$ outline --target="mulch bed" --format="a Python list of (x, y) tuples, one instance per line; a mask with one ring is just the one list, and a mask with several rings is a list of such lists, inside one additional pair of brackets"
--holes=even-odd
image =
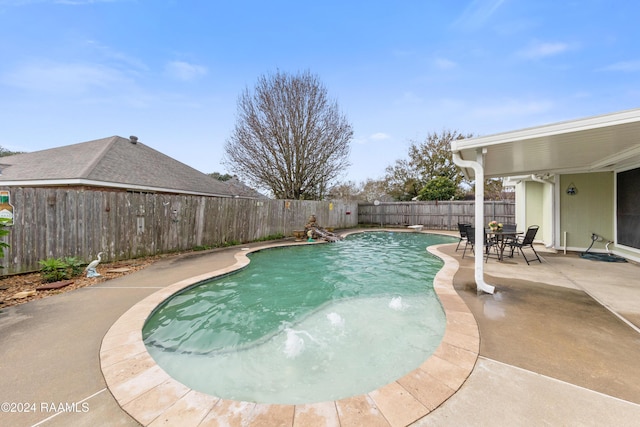
[[(0, 277), (0, 309), (38, 299), (66, 292), (123, 276), (140, 270), (156, 262), (162, 256), (157, 256), (113, 263), (98, 264), (97, 271), (102, 277), (87, 278), (84, 273), (80, 276), (74, 277), (70, 280), (48, 283), (44, 282), (39, 272)], [(24, 297), (15, 298), (16, 295)]]

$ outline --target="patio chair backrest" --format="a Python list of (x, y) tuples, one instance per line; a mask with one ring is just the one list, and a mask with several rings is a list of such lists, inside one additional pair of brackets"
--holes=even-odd
[(465, 230), (468, 241), (471, 245), (475, 245), (475, 227), (469, 226), (470, 225), (466, 225)]
[(508, 223), (504, 223), (503, 226), (503, 231), (508, 232), (516, 232), (517, 228), (517, 224)]
[(539, 226), (537, 225), (531, 225), (533, 226), (529, 226), (522, 242), (522, 245), (529, 245), (533, 244), (533, 242), (539, 228)]
[(458, 223), (458, 226), (461, 239), (462, 238), (466, 238), (467, 236), (467, 227), (469, 227), (469, 224), (463, 223)]

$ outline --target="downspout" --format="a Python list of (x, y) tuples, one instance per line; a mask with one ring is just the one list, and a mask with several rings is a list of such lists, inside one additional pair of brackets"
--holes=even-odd
[(471, 168), (474, 170), (476, 183), (475, 188), (475, 239), (476, 245), (474, 259), (474, 275), (478, 293), (483, 292), (490, 294), (494, 293), (495, 287), (484, 282), (484, 258), (482, 254), (484, 249), (484, 177), (483, 156), (486, 152), (486, 148), (477, 149), (477, 161), (472, 161), (464, 160), (460, 157), (459, 152), (453, 152), (453, 160), (456, 165), (465, 168)]

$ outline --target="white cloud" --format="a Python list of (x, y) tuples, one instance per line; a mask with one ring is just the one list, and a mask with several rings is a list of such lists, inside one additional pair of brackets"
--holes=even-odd
[(7, 85), (31, 91), (35, 91), (55, 93), (81, 93), (97, 87), (107, 87), (129, 81), (129, 79), (118, 70), (100, 65), (78, 63), (74, 64), (49, 62), (43, 62), (29, 64), (18, 68), (0, 77), (1, 81)]
[(473, 108), (471, 111), (474, 117), (486, 118), (491, 117), (501, 118), (519, 116), (529, 116), (549, 112), (553, 107), (553, 102), (546, 100), (537, 100), (525, 101), (505, 99), (507, 100), (502, 100), (498, 103), (488, 103), (480, 107)]
[(57, 4), (70, 5), (74, 6), (77, 5), (94, 4), (99, 3), (112, 3), (124, 1), (132, 1), (130, 0), (0, 0), (0, 6), (20, 6), (32, 4), (43, 3), (50, 3)]
[(457, 67), (457, 63), (448, 59), (444, 58), (436, 58), (434, 62), (437, 68), (444, 70), (448, 70)]
[(506, 0), (473, 0), (465, 9), (459, 18), (454, 23), (455, 27), (471, 28), (472, 29), (479, 28), (484, 25)]
[(406, 57), (414, 56), (415, 55), (415, 51), (411, 50), (408, 50), (396, 49), (392, 51), (392, 55), (403, 58)]
[(415, 93), (407, 91), (402, 94), (402, 96), (394, 101), (394, 105), (405, 106), (414, 106), (423, 103), (423, 99)]
[(601, 71), (614, 71), (631, 72), (635, 72), (640, 71), (640, 60), (633, 61), (623, 61), (611, 64), (599, 69)]
[(560, 42), (536, 42), (527, 48), (522, 50), (518, 52), (518, 56), (528, 59), (537, 59), (550, 56), (556, 55), (564, 52), (569, 50), (570, 46), (568, 44)]
[(54, 0), (53, 2), (57, 4), (76, 5), (92, 4), (99, 3), (111, 3), (116, 2), (122, 0)]
[(392, 138), (389, 134), (382, 132), (377, 132), (365, 137), (360, 137), (352, 138), (351, 142), (358, 145), (365, 145), (371, 142), (382, 141), (387, 140)]
[(202, 66), (191, 64), (181, 61), (172, 61), (167, 64), (165, 68), (166, 73), (173, 78), (184, 81), (190, 81), (207, 74), (207, 68)]
[(148, 67), (140, 58), (129, 55), (118, 50), (114, 49), (95, 40), (89, 39), (84, 42), (84, 46), (88, 47), (92, 54), (96, 53), (100, 56), (100, 60), (108, 61), (110, 63), (116, 64), (120, 69), (125, 69), (129, 72), (133, 72), (134, 70), (138, 70), (146, 72), (148, 71)]
[(369, 138), (376, 141), (381, 140), (385, 140), (390, 138), (390, 135), (387, 134), (382, 132), (371, 134)]

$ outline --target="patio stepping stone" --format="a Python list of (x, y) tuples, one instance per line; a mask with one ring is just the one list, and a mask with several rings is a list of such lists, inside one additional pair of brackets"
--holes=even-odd
[(125, 267), (120, 267), (122, 268), (117, 268), (111, 269), (106, 271), (106, 273), (122, 273), (130, 271), (132, 269)]
[(19, 292), (15, 294), (11, 297), (8, 299), (21, 299), (29, 297), (34, 295), (37, 293), (36, 290), (28, 290), (30, 291), (25, 291)]
[(47, 290), (59, 289), (67, 286), (74, 283), (72, 280), (66, 280), (62, 281), (59, 281), (50, 283), (36, 287), (37, 292), (38, 291)]

